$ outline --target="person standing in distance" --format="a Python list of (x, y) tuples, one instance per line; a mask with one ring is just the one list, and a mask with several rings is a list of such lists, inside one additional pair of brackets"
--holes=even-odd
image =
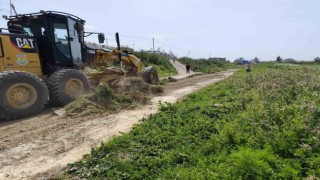
[(188, 63), (186, 66), (186, 73), (189, 74), (190, 74), (190, 65)]

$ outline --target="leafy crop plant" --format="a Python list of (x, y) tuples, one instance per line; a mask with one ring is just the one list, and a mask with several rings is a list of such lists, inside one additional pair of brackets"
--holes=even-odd
[(91, 154), (86, 155), (82, 160), (70, 165), (67, 176), (72, 178), (103, 179), (316, 179), (320, 177), (320, 75), (319, 66), (276, 66), (272, 64), (261, 63), (260, 65), (253, 67), (251, 73), (246, 73), (244, 69), (239, 71), (233, 76), (220, 83), (212, 85), (200, 91), (190, 95), (180, 103), (174, 104), (161, 104), (159, 113), (143, 120), (141, 124), (134, 127), (130, 133), (117, 137), (106, 143), (102, 143), (100, 147), (92, 149)]

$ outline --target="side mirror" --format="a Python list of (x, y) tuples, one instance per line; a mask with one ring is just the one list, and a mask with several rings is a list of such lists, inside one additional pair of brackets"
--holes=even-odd
[(22, 26), (18, 24), (12, 24), (8, 25), (9, 32), (12, 33), (19, 34), (23, 34), (24, 32), (24, 30)]
[(99, 33), (101, 34), (98, 34), (98, 40), (100, 44), (104, 43), (105, 39), (105, 37), (103, 33)]

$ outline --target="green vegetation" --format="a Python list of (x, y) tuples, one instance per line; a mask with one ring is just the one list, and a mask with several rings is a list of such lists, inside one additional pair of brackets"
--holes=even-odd
[[(93, 92), (87, 95), (81, 97), (70, 103), (64, 107), (66, 111), (66, 115), (71, 116), (81, 116), (108, 112), (113, 113), (123, 109), (131, 109), (135, 108), (138, 104), (146, 104), (149, 100), (149, 96), (150, 91), (153, 92), (149, 84), (147, 84), (140, 78), (134, 77), (128, 78), (122, 82), (115, 82), (109, 85), (107, 84), (102, 84), (97, 87)], [(159, 84), (159, 88), (161, 87)]]
[(184, 57), (179, 59), (178, 60), (178, 61), (184, 64), (190, 64), (191, 68), (191, 70), (200, 72), (211, 73), (217, 72), (235, 67), (234, 64), (231, 63), (227, 61), (222, 61), (203, 59), (193, 59)]
[(196, 93), (190, 95), (182, 102), (175, 104), (161, 104), (160, 112), (143, 121), (140, 125), (135, 126), (131, 132), (115, 138), (106, 143), (102, 143), (101, 147), (94, 149), (80, 161), (70, 165), (66, 177), (97, 179), (297, 179), (304, 178), (315, 179), (320, 176), (320, 88), (320, 72), (317, 67), (307, 66), (276, 66), (272, 64), (262, 65), (253, 68), (251, 73), (246, 73), (244, 69), (240, 70), (233, 76), (224, 81), (206, 88)]
[(177, 74), (177, 72), (176, 70), (169, 61), (169, 58), (165, 56), (160, 54), (150, 53), (143, 51), (139, 52), (134, 52), (133, 54), (136, 56), (141, 59), (142, 63), (146, 66), (155, 66), (158, 72), (159, 76), (159, 77), (163, 77), (175, 75)]

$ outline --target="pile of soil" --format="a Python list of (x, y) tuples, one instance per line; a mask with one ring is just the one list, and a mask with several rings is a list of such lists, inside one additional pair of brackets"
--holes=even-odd
[(101, 84), (91, 93), (87, 95), (83, 96), (65, 106), (66, 116), (81, 116), (99, 113), (113, 112), (117, 112), (124, 109), (132, 109), (136, 107), (141, 104), (147, 104), (150, 100), (151, 92), (159, 93), (163, 92), (163, 87), (159, 85), (151, 86), (144, 82), (142, 78), (134, 77), (130, 77), (118, 79), (113, 81), (108, 84)]

